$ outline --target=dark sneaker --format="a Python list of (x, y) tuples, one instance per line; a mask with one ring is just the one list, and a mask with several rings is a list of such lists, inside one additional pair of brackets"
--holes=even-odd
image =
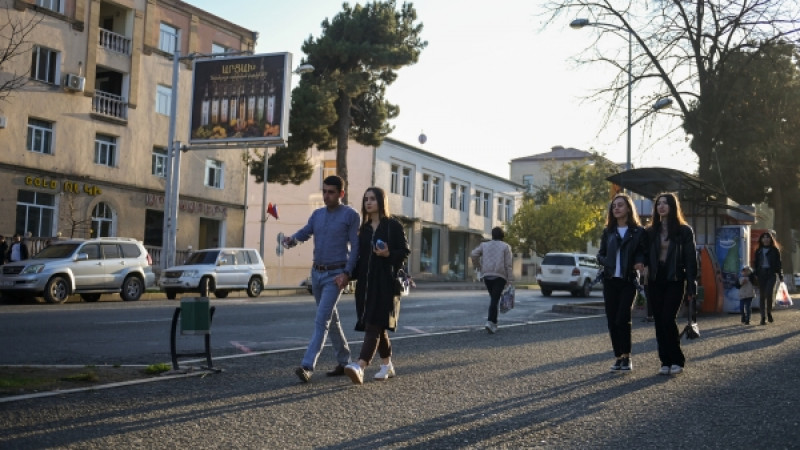
[(301, 366), (302, 367), (298, 367), (295, 371), (295, 374), (299, 377), (302, 382), (306, 383), (310, 381), (311, 377), (313, 371), (305, 368)]
[(343, 376), (345, 373), (344, 368), (345, 370), (345, 366), (341, 365), (337, 365), (335, 368), (330, 371), (326, 372), (326, 376), (332, 377), (339, 376)]
[(632, 363), (630, 358), (628, 357), (623, 357), (621, 365), (620, 370), (627, 371), (633, 370), (632, 369)]
[(616, 371), (621, 370), (622, 362), (623, 361), (622, 358), (618, 358), (615, 362), (610, 368), (612, 371)]
[(773, 323), (774, 321), (772, 315), (773, 314), (768, 314), (768, 321), (769, 323)]

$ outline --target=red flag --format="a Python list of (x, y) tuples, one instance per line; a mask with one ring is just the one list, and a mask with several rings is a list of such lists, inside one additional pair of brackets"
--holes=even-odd
[(275, 219), (279, 218), (278, 214), (277, 207), (278, 206), (274, 205), (270, 202), (268, 205), (267, 209), (267, 213), (274, 217)]

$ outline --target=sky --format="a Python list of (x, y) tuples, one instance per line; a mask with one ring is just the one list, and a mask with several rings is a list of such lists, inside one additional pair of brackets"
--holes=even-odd
[[(509, 177), (509, 163), (512, 159), (549, 152), (552, 147), (560, 146), (598, 152), (614, 162), (625, 163), (627, 158), (626, 133), (627, 109), (622, 109), (604, 126), (605, 104), (586, 100), (595, 90), (609, 85), (615, 73), (599, 63), (592, 65), (578, 65), (575, 60), (595, 39), (596, 29), (572, 30), (567, 24), (544, 26), (538, 1), (526, 0), (501, 0), (492, 4), (475, 1), (416, 0), (413, 4), (423, 25), (422, 39), (428, 42), (417, 63), (399, 70), (397, 80), (387, 90), (388, 101), (400, 107), (400, 116), (390, 122), (395, 128), (390, 137), (503, 178)], [(296, 67), (304, 55), (300, 48), (309, 36), (320, 37), (322, 20), (333, 17), (342, 10), (342, 0), (257, 1), (229, 0), (187, 0), (190, 4), (259, 33), (256, 53), (291, 52)], [(689, 148), (675, 111), (662, 110), (632, 128), (631, 162), (634, 167), (666, 167), (694, 173), (698, 161)], [(627, 40), (608, 36), (603, 38), (604, 51), (627, 58)], [(633, 88), (634, 107), (653, 92), (638, 92)], [(423, 145), (417, 140), (422, 133), (428, 138)]]

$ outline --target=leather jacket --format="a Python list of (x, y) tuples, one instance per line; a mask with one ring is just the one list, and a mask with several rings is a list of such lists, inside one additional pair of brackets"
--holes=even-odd
[(638, 227), (629, 227), (625, 234), (624, 238), (620, 238), (616, 228), (609, 229), (608, 226), (603, 232), (600, 247), (597, 257), (598, 261), (603, 267), (603, 275), (605, 279), (613, 278), (616, 270), (616, 258), (617, 250), (620, 250), (620, 272), (623, 279), (632, 283), (636, 275), (634, 265), (638, 263), (646, 264), (647, 237), (644, 228)]
[[(697, 275), (698, 269), (696, 247), (694, 233), (691, 227), (687, 225), (681, 225), (676, 239), (670, 240), (666, 256), (666, 260), (663, 266), (667, 271), (665, 279), (671, 281), (686, 282), (686, 294), (694, 296), (697, 292)], [(658, 276), (661, 239), (660, 233), (651, 227), (647, 229), (649, 242), (648, 269), (648, 280), (653, 283)]]
[(770, 272), (775, 273), (780, 281), (783, 281), (784, 276), (783, 275), (780, 251), (774, 246), (765, 247), (759, 246), (755, 252), (753, 269), (757, 275), (762, 270), (763, 248), (767, 248), (767, 261), (769, 265)]

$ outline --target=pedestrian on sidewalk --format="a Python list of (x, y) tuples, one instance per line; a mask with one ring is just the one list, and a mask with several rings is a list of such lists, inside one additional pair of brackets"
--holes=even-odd
[(337, 305), (342, 291), (348, 284), (356, 264), (359, 249), (358, 232), (360, 219), (357, 211), (351, 207), (340, 203), (345, 194), (344, 180), (335, 174), (324, 179), (322, 193), (325, 206), (312, 212), (307, 224), (291, 236), (284, 237), (283, 245), (288, 249), (314, 236), (313, 262), (311, 272), (312, 290), (317, 306), (314, 331), (300, 366), (295, 370), (295, 374), (304, 382), (309, 382), (326, 339), (329, 334), (338, 364), (333, 370), (326, 372), (328, 376), (344, 376), (344, 367), (350, 363), (350, 351), (338, 316)]
[(606, 225), (601, 238), (601, 245), (597, 257), (598, 261), (603, 267), (603, 291), (605, 310), (615, 361), (611, 367), (612, 371), (630, 371), (633, 367), (631, 360), (632, 338), (632, 306), (637, 293), (636, 284), (639, 275), (645, 266), (647, 243), (646, 235), (632, 200), (627, 194), (621, 193), (615, 195), (609, 206)]
[(775, 294), (778, 281), (783, 282), (784, 278), (782, 268), (780, 245), (775, 239), (774, 234), (768, 231), (761, 234), (759, 238), (759, 244), (754, 256), (754, 268), (757, 276), (759, 291), (759, 303), (761, 318), (760, 325), (765, 325), (767, 320), (773, 324), (772, 308), (775, 300)]
[(752, 281), (754, 277), (752, 270), (749, 266), (745, 265), (742, 269), (738, 282), (738, 291), (740, 303), (741, 322), (746, 325), (749, 325), (751, 316), (751, 306), (755, 291)]
[(381, 359), (380, 370), (374, 376), (375, 380), (384, 381), (395, 376), (395, 370), (391, 359), (393, 350), (387, 331), (395, 331), (398, 319), (401, 290), (398, 279), (398, 272), (403, 266), (410, 252), (402, 224), (396, 219), (389, 215), (388, 202), (384, 189), (370, 186), (363, 195), (361, 212), (363, 221), (359, 231), (359, 246), (358, 261), (353, 275), (356, 279), (355, 299), (357, 316), (356, 330), (365, 332), (364, 338), (358, 361), (347, 365), (344, 371), (355, 384), (363, 384), (365, 369), (369, 366), (377, 351)]
[(654, 199), (653, 221), (648, 230), (649, 249), (648, 266), (648, 301), (652, 301), (657, 345), (661, 367), (658, 373), (662, 375), (679, 374), (684, 370), (685, 358), (680, 346), (680, 335), (676, 321), (678, 311), (684, 298), (689, 302), (694, 300), (697, 290), (697, 262), (695, 238), (693, 230), (687, 223), (682, 212), (678, 198), (674, 193), (661, 193)]
[(480, 243), (470, 254), (473, 265), (482, 276), (490, 297), (490, 302), (487, 321), (485, 327), (490, 334), (496, 333), (497, 329), (499, 302), (504, 289), (508, 284), (513, 282), (513, 272), (511, 247), (504, 240), (504, 230), (500, 227), (496, 227), (491, 230), (492, 240)]

